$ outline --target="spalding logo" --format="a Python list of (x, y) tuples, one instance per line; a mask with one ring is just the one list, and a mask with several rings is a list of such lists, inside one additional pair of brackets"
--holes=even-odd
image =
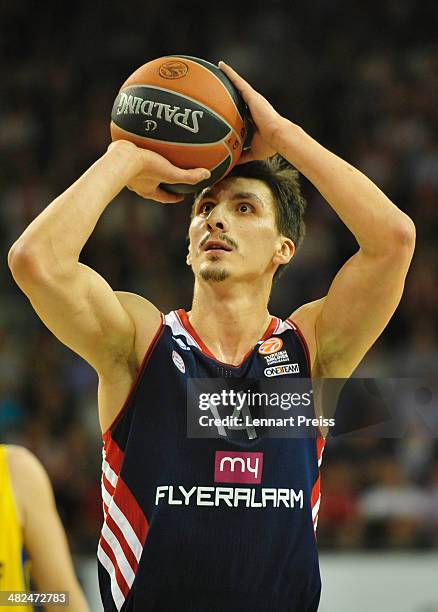
[(175, 365), (182, 373), (185, 373), (185, 365), (183, 360), (181, 356), (176, 351), (172, 351), (172, 358)]
[(162, 64), (159, 69), (159, 73), (161, 77), (168, 79), (176, 79), (181, 78), (186, 75), (188, 71), (188, 67), (185, 63), (178, 61), (169, 61)]
[(276, 353), (282, 349), (283, 345), (283, 340), (278, 337), (271, 337), (262, 343), (262, 344), (258, 350), (259, 354), (264, 355), (268, 355)]
[[(172, 123), (185, 130), (194, 133), (199, 133), (199, 120), (204, 116), (204, 111), (185, 108), (182, 112), (181, 107), (145, 99), (139, 96), (134, 96), (121, 91), (116, 100), (117, 106), (115, 113), (117, 115), (142, 115), (150, 117), (152, 116), (159, 120), (163, 120), (168, 123)], [(149, 123), (145, 123), (145, 131), (151, 131), (155, 130), (156, 124), (155, 120), (151, 119)], [(190, 120), (192, 125), (188, 124)]]

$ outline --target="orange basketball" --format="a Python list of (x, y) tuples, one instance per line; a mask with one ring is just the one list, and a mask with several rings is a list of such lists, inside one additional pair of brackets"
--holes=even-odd
[(112, 140), (126, 139), (133, 142), (138, 146), (152, 150), (162, 155), (175, 165), (184, 169), (204, 167), (211, 171), (211, 177), (197, 185), (162, 185), (168, 190), (177, 193), (188, 193), (197, 191), (224, 178), (237, 162), (242, 152), (247, 135), (247, 115), (245, 103), (231, 82), (217, 66), (202, 59), (182, 55), (160, 57), (140, 66), (123, 84), (115, 100), (112, 111), (110, 128)]

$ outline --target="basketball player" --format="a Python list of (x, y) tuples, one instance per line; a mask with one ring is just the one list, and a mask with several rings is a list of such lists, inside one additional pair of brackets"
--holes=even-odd
[[(98, 549), (100, 587), (105, 611), (151, 611), (312, 612), (318, 609), (321, 586), (314, 530), (319, 506), (319, 467), (323, 446), (322, 438), (279, 439), (265, 438), (235, 444), (226, 438), (194, 439), (186, 437), (186, 385), (189, 377), (266, 378), (267, 362), (294, 363), (287, 378), (348, 377), (382, 332), (399, 303), (414, 247), (414, 223), (359, 171), (323, 147), (292, 122), (279, 115), (264, 98), (225, 64), (219, 65), (242, 93), (256, 126), (251, 149), (228, 177), (197, 195), (191, 214), (187, 261), (195, 276), (193, 303), (190, 312), (179, 309), (164, 316), (146, 297), (113, 290), (97, 272), (79, 262), (80, 253), (105, 208), (125, 186), (146, 198), (171, 203), (179, 197), (161, 190), (159, 183), (197, 183), (206, 177), (205, 169), (181, 170), (156, 154), (124, 141), (114, 142), (99, 160), (35, 219), (11, 248), (8, 260), (13, 276), (44, 323), (59, 339), (89, 362), (99, 374), (99, 414), (104, 443), (102, 486), (105, 518)], [(311, 181), (358, 240), (359, 249), (338, 272), (326, 296), (300, 307), (284, 322), (267, 312), (274, 273), (290, 262), (303, 232), (303, 203), (294, 169), (278, 162), (277, 152)]]
[[(49, 592), (69, 591), (69, 606), (51, 604), (49, 609), (54, 611), (71, 610), (77, 612), (86, 612), (89, 608), (76, 578), (64, 530), (55, 505), (52, 488), (46, 472), (42, 465), (32, 453), (23, 447), (12, 445), (0, 445), (0, 591), (30, 591), (30, 577), (40, 593)], [(28, 612), (33, 610), (32, 604), (13, 607)]]

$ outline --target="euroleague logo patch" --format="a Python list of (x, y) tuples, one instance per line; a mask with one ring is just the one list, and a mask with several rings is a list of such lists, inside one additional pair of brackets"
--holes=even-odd
[(184, 362), (181, 356), (176, 351), (172, 351), (172, 359), (176, 367), (184, 374), (186, 370)]
[(283, 345), (283, 340), (278, 337), (271, 337), (262, 343), (257, 352), (262, 355), (270, 355), (276, 353), (282, 349)]
[(178, 61), (169, 61), (164, 63), (160, 65), (159, 72), (160, 76), (166, 79), (176, 79), (181, 78), (186, 75), (188, 71), (188, 67), (185, 63)]

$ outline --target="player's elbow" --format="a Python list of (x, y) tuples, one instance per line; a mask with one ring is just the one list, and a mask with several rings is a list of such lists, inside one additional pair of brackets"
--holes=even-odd
[(35, 254), (29, 247), (22, 243), (16, 241), (9, 250), (8, 255), (8, 266), (15, 280), (19, 284), (35, 270), (36, 258)]
[(393, 247), (399, 251), (405, 251), (411, 254), (413, 253), (415, 247), (416, 235), (416, 230), (414, 222), (409, 216), (402, 212), (392, 231), (390, 239)]
[(412, 258), (415, 246), (416, 234), (415, 226), (411, 218), (400, 210), (397, 215), (387, 223), (378, 247), (375, 253), (379, 257), (383, 256), (385, 259), (396, 260), (398, 266), (404, 260), (408, 266)]
[(11, 248), (8, 254), (8, 266), (15, 281), (20, 288), (25, 292), (36, 284), (40, 286), (42, 277), (41, 260), (34, 248), (20, 242), (16, 242)]
[[(52, 256), (51, 261), (48, 260), (47, 253), (36, 246), (32, 246), (27, 242), (18, 240), (11, 247), (8, 254), (8, 266), (15, 281), (23, 291), (28, 287), (40, 286), (48, 283), (51, 278), (55, 278), (60, 275), (61, 268), (58, 264), (56, 257)], [(65, 273), (66, 266), (62, 269)]]

